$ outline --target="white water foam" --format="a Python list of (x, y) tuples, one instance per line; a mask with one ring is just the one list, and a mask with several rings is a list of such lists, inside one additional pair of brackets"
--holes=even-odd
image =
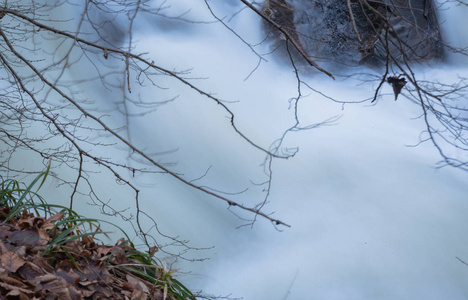
[[(180, 184), (167, 176), (156, 175), (137, 178), (143, 210), (155, 218), (164, 232), (191, 240), (191, 246), (216, 248), (194, 255), (212, 257), (209, 261), (177, 264), (185, 271), (192, 270), (192, 274), (181, 276), (181, 281), (210, 293), (248, 299), (466, 299), (468, 295), (468, 268), (455, 257), (468, 261), (467, 235), (468, 189), (467, 173), (451, 168), (435, 169), (434, 165), (441, 158), (429, 143), (414, 147), (424, 126), (419, 107), (404, 97), (405, 92), (394, 102), (391, 86), (384, 86), (384, 96), (375, 105), (335, 103), (310, 90), (300, 104), (300, 117), (303, 124), (316, 123), (338, 115), (342, 116), (335, 125), (289, 134), (283, 145), (300, 148), (295, 158), (273, 161), (273, 185), (266, 211), (275, 211), (274, 216), (293, 226), (279, 233), (265, 220), (259, 219), (253, 228), (235, 229), (244, 222), (225, 210), (226, 205)], [(271, 55), (248, 79), (244, 81), (257, 64), (258, 56), (220, 24), (196, 24), (148, 18), (140, 23), (137, 51), (150, 51), (148, 55), (164, 68), (193, 69), (191, 77), (208, 77), (193, 82), (226, 100), (239, 102), (228, 104), (236, 116), (238, 127), (266, 148), (294, 122), (293, 111), (289, 109), (289, 99), (295, 96), (297, 85), (293, 71)], [(233, 132), (226, 113), (209, 99), (172, 81), (161, 78), (158, 82), (170, 90), (150, 89), (140, 92), (149, 99), (162, 100), (178, 95), (179, 99), (142, 118), (133, 118), (129, 124), (134, 144), (155, 152), (178, 148), (176, 153), (159, 157), (164, 162), (178, 162), (172, 169), (196, 179), (211, 166), (210, 172), (199, 182), (226, 192), (235, 192), (250, 186), (250, 191), (235, 197), (241, 202), (252, 206), (262, 200), (261, 188), (249, 183), (265, 180), (261, 163), (265, 157)], [(343, 100), (351, 101), (372, 97), (374, 86), (353, 79), (332, 81), (321, 73), (302, 76), (305, 82), (324, 93)], [(260, 18), (245, 9), (229, 22), (252, 44), (263, 41)], [(212, 20), (203, 1), (182, 1), (172, 1), (167, 13), (176, 16), (191, 8), (185, 18), (197, 20)], [(422, 76), (450, 81), (458, 74), (468, 76), (467, 64), (457, 66), (436, 66), (420, 71)], [(232, 1), (210, 2), (220, 15), (231, 15), (243, 5)], [(106, 195), (124, 207), (132, 196), (119, 193)], [(259, 51), (270, 51), (266, 43)]]

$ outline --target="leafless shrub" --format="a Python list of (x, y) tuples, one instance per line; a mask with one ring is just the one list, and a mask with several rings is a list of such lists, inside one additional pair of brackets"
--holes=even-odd
[[(298, 116), (299, 104), (305, 91), (315, 89), (312, 85), (303, 81), (304, 64), (332, 79), (344, 76), (329, 70), (320, 63), (328, 58), (315, 56), (308, 52), (301, 37), (292, 27), (290, 19), (293, 12), (289, 6), (287, 13), (279, 16), (270, 10), (263, 11), (263, 4), (241, 0), (244, 10), (250, 10), (281, 35), (290, 65), (297, 78), (297, 94), (289, 100), (297, 121), (269, 147), (260, 145), (237, 126), (235, 115), (228, 102), (197, 86), (187, 71), (174, 70), (153, 61), (146, 53), (136, 53), (134, 35), (137, 20), (146, 16), (158, 16), (188, 22), (183, 15), (175, 17), (165, 16), (168, 3), (156, 1), (43, 1), (9, 0), (0, 4), (0, 60), (3, 83), (0, 102), (1, 173), (10, 176), (21, 176), (42, 171), (40, 166), (35, 169), (17, 169), (15, 162), (19, 153), (29, 153), (35, 157), (41, 157), (46, 165), (51, 159), (56, 169), (68, 168), (74, 171), (71, 178), (58, 177), (60, 184), (70, 189), (70, 208), (78, 194), (84, 194), (106, 214), (118, 215), (126, 220), (134, 218), (136, 232), (150, 249), (157, 242), (154, 238), (155, 232), (169, 239), (169, 245), (182, 247), (180, 254), (191, 248), (184, 241), (165, 235), (159, 231), (156, 220), (152, 220), (154, 225), (150, 230), (141, 227), (141, 219), (151, 220), (151, 216), (139, 209), (139, 189), (133, 182), (133, 177), (145, 174), (167, 174), (183, 184), (224, 202), (232, 212), (247, 211), (253, 215), (245, 224), (250, 225), (259, 217), (265, 218), (277, 226), (290, 226), (264, 211), (270, 193), (274, 160), (292, 157), (296, 151), (284, 152), (283, 142), (288, 133), (315, 128), (338, 121), (332, 118), (322, 123), (302, 126)], [(238, 135), (253, 149), (265, 155), (265, 197), (252, 207), (236, 201), (226, 193), (197, 184), (197, 180), (177, 173), (158, 159), (158, 153), (151, 153), (135, 144), (129, 131), (130, 119), (145, 115), (176, 98), (176, 94), (164, 93), (158, 100), (146, 99), (134, 91), (148, 86), (165, 91), (161, 79), (174, 81), (213, 102), (224, 110), (233, 132)], [(409, 39), (402, 37), (394, 22), (396, 5), (389, 2), (359, 0), (347, 2), (345, 9), (351, 26), (356, 36), (353, 42), (364, 45), (362, 63), (372, 56), (379, 61), (371, 66), (380, 70), (380, 77), (366, 77), (375, 83), (375, 93), (360, 102), (378, 103), (382, 87), (390, 78), (401, 76), (407, 82), (398, 101), (405, 99), (419, 104), (426, 127), (421, 137), (421, 142), (431, 142), (441, 154), (443, 164), (468, 170), (466, 156), (459, 157), (451, 154), (454, 148), (464, 153), (468, 148), (467, 132), (466, 79), (450, 84), (419, 79), (414, 69), (423, 60), (439, 59), (443, 51), (438, 45), (432, 55), (412, 51), (420, 47), (426, 50), (428, 43), (409, 44)], [(115, 177), (116, 181), (133, 191), (135, 216), (125, 210), (117, 210), (100, 196), (90, 175), (98, 171)], [(256, 49), (256, 45), (246, 41), (224, 17), (211, 10), (210, 1), (204, 2), (216, 21), (224, 24), (228, 34), (235, 34), (258, 58), (259, 64), (266, 59)], [(73, 7), (80, 18), (71, 18), (63, 13), (65, 7)], [(466, 55), (466, 50), (443, 44), (444, 51), (456, 51)], [(413, 24), (417, 35), (421, 27), (407, 16), (404, 24)], [(374, 31), (367, 35), (361, 32), (363, 21)], [(112, 98), (114, 105), (106, 107), (99, 98)], [(330, 99), (342, 103), (351, 103), (346, 99)], [(91, 86), (95, 92), (91, 99), (88, 90)], [(265, 41), (270, 33), (265, 30)], [(430, 41), (440, 39), (440, 35)]]

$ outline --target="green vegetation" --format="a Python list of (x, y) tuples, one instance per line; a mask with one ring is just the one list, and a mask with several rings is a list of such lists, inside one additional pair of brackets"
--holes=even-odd
[[(112, 297), (112, 299), (142, 299), (195, 300), (195, 296), (173, 276), (174, 271), (167, 269), (153, 254), (158, 250), (154, 247), (149, 253), (144, 253), (136, 249), (126, 233), (120, 227), (106, 221), (84, 217), (64, 206), (49, 204), (37, 193), (47, 177), (48, 169), (36, 177), (30, 185), (25, 188), (16, 180), (8, 179), (0, 182), (0, 294), (21, 299), (29, 299), (33, 297), (53, 299), (91, 299)], [(114, 246), (104, 245), (97, 239), (97, 235), (107, 235), (100, 227), (103, 222), (111, 224), (121, 231), (126, 238), (119, 239)], [(40, 182), (39, 186), (34, 192), (32, 188)]]

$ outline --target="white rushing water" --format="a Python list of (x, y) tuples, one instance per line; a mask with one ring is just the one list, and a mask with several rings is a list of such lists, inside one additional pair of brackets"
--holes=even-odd
[[(298, 147), (299, 151), (293, 158), (273, 160), (273, 180), (266, 211), (292, 226), (279, 232), (268, 222), (259, 218), (253, 227), (236, 227), (246, 223), (226, 210), (226, 204), (182, 185), (165, 175), (149, 175), (135, 179), (141, 191), (142, 209), (157, 220), (161, 231), (188, 240), (193, 247), (215, 247), (211, 250), (195, 251), (194, 257), (211, 257), (206, 262), (181, 262), (174, 265), (192, 273), (179, 278), (192, 288), (216, 295), (227, 295), (248, 300), (343, 299), (466, 299), (468, 295), (468, 267), (456, 257), (468, 262), (468, 173), (452, 168), (434, 168), (441, 157), (428, 142), (415, 147), (424, 128), (420, 107), (405, 97), (406, 90), (395, 102), (391, 87), (385, 83), (382, 97), (377, 103), (343, 104), (331, 101), (320, 94), (305, 88), (299, 106), (301, 124), (315, 124), (340, 115), (332, 124), (309, 130), (289, 133), (284, 141), (284, 147)], [(297, 82), (291, 67), (272, 53), (256, 70), (258, 57), (232, 33), (219, 23), (191, 23), (156, 17), (138, 21), (135, 52), (146, 52), (157, 63), (169, 69), (192, 69), (190, 76), (196, 85), (231, 103), (226, 103), (236, 116), (236, 124), (248, 137), (267, 148), (295, 122), (289, 99), (297, 95)], [(219, 105), (194, 91), (163, 78), (157, 83), (170, 89), (141, 89), (142, 96), (160, 101), (178, 96), (176, 100), (146, 116), (131, 119), (129, 128), (134, 144), (151, 152), (179, 150), (159, 157), (162, 162), (177, 162), (171, 168), (189, 178), (198, 178), (211, 168), (199, 184), (234, 193), (249, 187), (249, 191), (233, 197), (251, 207), (263, 199), (262, 186), (254, 185), (265, 180), (261, 164), (265, 157), (233, 131), (226, 113)], [(314, 71), (302, 74), (302, 80), (325, 95), (344, 101), (356, 101), (372, 97), (377, 83), (365, 84), (358, 78), (332, 80)], [(417, 77), (453, 83), (460, 76), (468, 77), (468, 65), (463, 57), (456, 57), (446, 64), (436, 64), (417, 70)], [(248, 43), (259, 44), (264, 38), (260, 19), (248, 10), (243, 10), (228, 22)], [(197, 21), (214, 21), (204, 1), (169, 1), (165, 14)], [(452, 7), (440, 13), (447, 39), (456, 46), (466, 46), (468, 39), (460, 28), (463, 19), (457, 19), (463, 7)], [(244, 6), (239, 1), (209, 1), (218, 15), (229, 18)], [(255, 48), (262, 54), (271, 51), (266, 42)], [(128, 206), (120, 193), (107, 197)], [(377, 73), (363, 68), (352, 72)]]
[[(334, 125), (291, 134), (285, 139), (285, 147), (299, 147), (299, 153), (293, 159), (273, 161), (274, 178), (268, 210), (277, 212), (274, 216), (291, 223), (292, 228), (279, 233), (261, 219), (252, 229), (235, 229), (241, 222), (204, 197), (184, 190), (181, 199), (173, 199), (173, 190), (167, 194), (175, 208), (166, 202), (161, 206), (175, 222), (166, 224), (198, 246), (214, 245), (215, 249), (209, 252), (210, 260), (202, 263), (183, 265), (183, 269), (192, 269), (194, 274), (181, 278), (209, 293), (254, 299), (464, 299), (468, 296), (468, 268), (455, 257), (468, 260), (466, 215), (468, 211), (468, 181), (466, 173), (451, 168), (435, 169), (435, 164), (440, 158), (432, 145), (424, 144), (415, 148), (406, 146), (416, 144), (424, 125), (419, 117), (421, 108), (402, 97), (395, 102), (389, 86), (384, 86), (385, 95), (374, 107), (367, 103), (342, 106), (310, 91), (300, 105), (300, 118), (305, 123), (316, 123), (337, 115), (343, 116)], [(193, 67), (193, 75), (210, 78), (199, 83), (223, 99), (240, 101), (229, 106), (237, 113), (239, 127), (263, 145), (268, 145), (293, 123), (292, 110), (287, 110), (289, 98), (295, 96), (296, 82), (292, 70), (270, 55), (247, 81), (242, 81), (256, 65), (256, 56), (232, 34), (219, 24), (193, 25), (173, 31), (153, 29), (156, 33), (149, 38), (141, 38), (141, 49), (152, 49), (151, 55), (168, 66)], [(234, 191), (233, 183), (257, 176), (244, 162), (250, 165), (261, 162), (262, 157), (234, 134), (217, 106), (191, 93), (170, 107), (162, 108), (156, 118), (135, 120), (134, 130), (140, 132), (148, 128), (155, 128), (154, 148), (162, 150), (157, 144), (178, 147), (178, 169), (195, 177), (208, 166), (213, 165), (213, 176), (207, 176), (207, 183), (226, 191)], [(332, 81), (319, 73), (303, 77), (304, 81), (328, 95), (348, 102), (373, 96), (373, 87), (354, 80)], [(259, 19), (245, 10), (228, 23), (241, 32), (242, 36), (252, 44), (263, 40)], [(418, 72), (421, 78), (455, 81), (458, 74), (467, 76), (467, 64), (434, 65)], [(190, 16), (197, 20), (210, 19), (206, 6), (180, 2), (170, 4), (181, 12), (191, 6)], [(241, 3), (212, 3), (220, 16), (228, 16), (240, 8)], [(447, 19), (444, 29), (459, 26), (446, 16), (459, 16), (461, 7), (440, 14)], [(459, 47), (468, 39), (454, 30), (448, 38)]]
[[(414, 148), (425, 125), (419, 117), (421, 108), (402, 97), (395, 102), (389, 86), (384, 86), (385, 95), (374, 107), (367, 103), (341, 106), (312, 91), (300, 104), (300, 118), (305, 124), (320, 122), (336, 115), (342, 116), (334, 125), (291, 134), (285, 139), (285, 147), (299, 147), (299, 153), (293, 159), (273, 161), (274, 178), (268, 210), (276, 212), (275, 216), (291, 224), (293, 228), (278, 232), (269, 224), (260, 219), (252, 229), (236, 229), (242, 222), (223, 210), (224, 206), (192, 191), (156, 183), (159, 196), (158, 211), (164, 211), (161, 225), (173, 230), (197, 246), (215, 246), (214, 250), (207, 252), (211, 260), (195, 264), (182, 264), (184, 270), (193, 270), (192, 274), (181, 278), (192, 285), (212, 294), (256, 299), (465, 299), (468, 295), (468, 268), (455, 257), (468, 260), (466, 215), (468, 211), (468, 182), (466, 173), (451, 168), (435, 169), (435, 164), (440, 158), (434, 148), (427, 143)], [(223, 99), (240, 101), (229, 105), (236, 113), (239, 127), (262, 145), (268, 145), (293, 123), (292, 111), (288, 109), (288, 100), (295, 95), (296, 83), (293, 71), (272, 55), (245, 82), (244, 79), (256, 65), (257, 57), (221, 24), (200, 25), (189, 24), (175, 30), (153, 28), (148, 20), (152, 38), (140, 37), (140, 49), (152, 49), (150, 55), (168, 66), (193, 67), (193, 77), (209, 77), (197, 83)], [(141, 143), (160, 151), (178, 147), (179, 151), (173, 157), (178, 163), (176, 169), (194, 178), (210, 166), (214, 166), (205, 180), (206, 184), (225, 191), (236, 191), (237, 186), (248, 185), (246, 179), (259, 179), (259, 170), (250, 167), (261, 162), (262, 156), (234, 134), (221, 110), (207, 99), (182, 90), (180, 100), (159, 110), (156, 117), (136, 120), (132, 124), (136, 134), (152, 127), (150, 143), (146, 134), (141, 136)], [(349, 79), (333, 81), (319, 73), (302, 77), (304, 81), (326, 94), (345, 101), (359, 100), (373, 95), (373, 86)], [(245, 10), (230, 21), (248, 42), (257, 43), (263, 39), (259, 19)], [(467, 75), (466, 64), (435, 65), (419, 71), (418, 76), (430, 79), (436, 77), (451, 82), (459, 75)], [(210, 16), (205, 6), (179, 1), (171, 3), (174, 16), (190, 7), (192, 11), (187, 16), (196, 20), (209, 20)], [(212, 3), (220, 16), (228, 16), (242, 6), (234, 2)], [(467, 39), (455, 31), (449, 38), (459, 47)], [(459, 15), (453, 10), (444, 12), (441, 16)], [(246, 196), (241, 202), (255, 203)], [(449, 20), (445, 26), (458, 26)]]

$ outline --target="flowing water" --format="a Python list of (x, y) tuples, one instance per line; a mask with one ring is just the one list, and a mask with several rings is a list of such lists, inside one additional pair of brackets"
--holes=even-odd
[[(332, 125), (289, 134), (284, 142), (286, 146), (301, 149), (293, 159), (273, 161), (273, 185), (267, 210), (275, 212), (275, 216), (291, 224), (292, 228), (278, 232), (267, 222), (259, 219), (253, 228), (236, 229), (242, 222), (225, 211), (223, 206), (185, 189), (177, 200), (173, 199), (174, 191), (168, 192), (163, 206), (172, 220), (166, 224), (198, 246), (214, 245), (209, 261), (182, 266), (195, 271), (186, 278), (194, 286), (216, 295), (230, 294), (247, 299), (463, 299), (468, 296), (468, 268), (456, 258), (468, 261), (467, 233), (468, 227), (466, 222), (468, 182), (466, 173), (452, 168), (435, 169), (438, 154), (430, 144), (408, 147), (417, 143), (424, 124), (420, 117), (420, 107), (402, 97), (395, 103), (390, 86), (385, 86), (382, 99), (375, 105), (336, 103), (306, 88), (299, 106), (301, 124), (314, 124), (338, 115), (342, 117)], [(259, 59), (232, 34), (219, 24), (206, 25), (193, 25), (175, 32), (155, 29), (155, 35), (142, 41), (141, 50), (155, 44), (151, 54), (170, 65), (193, 67), (195, 76), (210, 77), (199, 83), (223, 99), (240, 101), (229, 105), (237, 114), (238, 126), (266, 147), (294, 122), (292, 109), (288, 110), (288, 100), (295, 96), (297, 85), (293, 71), (272, 55), (245, 81)], [(177, 154), (178, 170), (200, 175), (207, 166), (214, 166), (205, 181), (223, 191), (238, 191), (247, 177), (256, 180), (260, 174), (250, 167), (262, 162), (262, 156), (234, 134), (219, 108), (202, 97), (195, 97), (193, 93), (170, 107), (161, 108), (159, 118), (135, 120), (134, 130), (140, 132), (149, 127), (162, 132), (154, 140), (154, 148), (162, 150), (157, 145), (172, 145), (180, 148)], [(344, 101), (355, 101), (373, 96), (373, 86), (353, 79), (333, 81), (319, 73), (304, 75), (303, 80), (322, 93)], [(458, 75), (467, 76), (466, 58), (454, 56), (455, 64), (439, 64), (418, 70), (420, 78), (456, 81)], [(243, 11), (228, 23), (252, 44), (263, 40), (259, 19), (249, 12)], [(449, 41), (457, 46), (466, 45), (467, 38), (456, 27), (460, 25), (461, 6), (440, 14)], [(233, 2), (215, 5), (219, 16), (229, 16), (242, 6)], [(210, 17), (204, 6), (191, 12), (192, 17), (201, 21)], [(254, 203), (246, 196), (243, 202)], [(187, 6), (180, 2), (181, 11)], [(259, 51), (269, 52), (266, 46)], [(373, 72), (367, 69), (354, 72)]]
[[(334, 118), (332, 122), (310, 130), (287, 133), (282, 147), (299, 148), (294, 158), (272, 160), (273, 177), (269, 200), (264, 209), (293, 227), (277, 229), (260, 217), (254, 226), (238, 227), (246, 222), (229, 212), (226, 204), (183, 185), (166, 175), (156, 174), (137, 177), (135, 181), (141, 189), (141, 205), (143, 210), (157, 220), (160, 229), (167, 234), (190, 240), (192, 247), (215, 247), (209, 250), (189, 252), (188, 257), (211, 257), (203, 262), (178, 262), (174, 265), (192, 273), (179, 278), (191, 287), (213, 294), (254, 299), (466, 299), (468, 295), (468, 267), (456, 257), (468, 262), (468, 178), (466, 173), (454, 168), (434, 168), (440, 157), (428, 142), (415, 147), (424, 128), (420, 107), (406, 98), (405, 90), (396, 102), (389, 84), (384, 86), (382, 98), (374, 105), (358, 102), (373, 96), (377, 82), (365, 83), (361, 81), (379, 72), (365, 68), (345, 71), (364, 75), (345, 79), (339, 77), (334, 81), (320, 73), (306, 70), (301, 79), (316, 91), (303, 87), (303, 97), (298, 104), (301, 125), (315, 124)], [(146, 52), (157, 63), (169, 69), (192, 69), (190, 76), (197, 85), (224, 100), (236, 116), (235, 123), (250, 139), (267, 148), (296, 122), (290, 100), (297, 95), (297, 81), (292, 68), (272, 53), (268, 41), (254, 48), (267, 59), (256, 68), (259, 58), (252, 50), (221, 24), (206, 21), (214, 21), (204, 1), (170, 1), (165, 14), (205, 23), (182, 22), (167, 18), (149, 17), (138, 22), (135, 52)], [(184, 174), (186, 178), (197, 179), (208, 171), (197, 183), (233, 194), (248, 187), (249, 191), (233, 196), (237, 201), (253, 206), (266, 196), (259, 184), (266, 179), (262, 165), (266, 155), (254, 148), (233, 131), (227, 113), (213, 101), (164, 77), (157, 84), (169, 89), (141, 89), (141, 95), (159, 101), (179, 97), (144, 117), (130, 118), (128, 128), (134, 144), (151, 152), (178, 150), (169, 154), (158, 156), (161, 161), (178, 163), (170, 168)], [(259, 44), (264, 38), (260, 19), (248, 10), (240, 10), (244, 5), (236, 1), (209, 1), (214, 11), (251, 44)], [(463, 56), (452, 56), (450, 63), (436, 64), (416, 70), (418, 78), (435, 79), (451, 83), (461, 76), (468, 76), (468, 66)], [(467, 44), (466, 32), (459, 30), (464, 18), (461, 7), (452, 7), (439, 13), (447, 40), (460, 47)], [(108, 198), (124, 206), (130, 206), (131, 195), (109, 194)], [(322, 95), (356, 104), (345, 104), (332, 101)], [(243, 217), (253, 216), (232, 209)]]

